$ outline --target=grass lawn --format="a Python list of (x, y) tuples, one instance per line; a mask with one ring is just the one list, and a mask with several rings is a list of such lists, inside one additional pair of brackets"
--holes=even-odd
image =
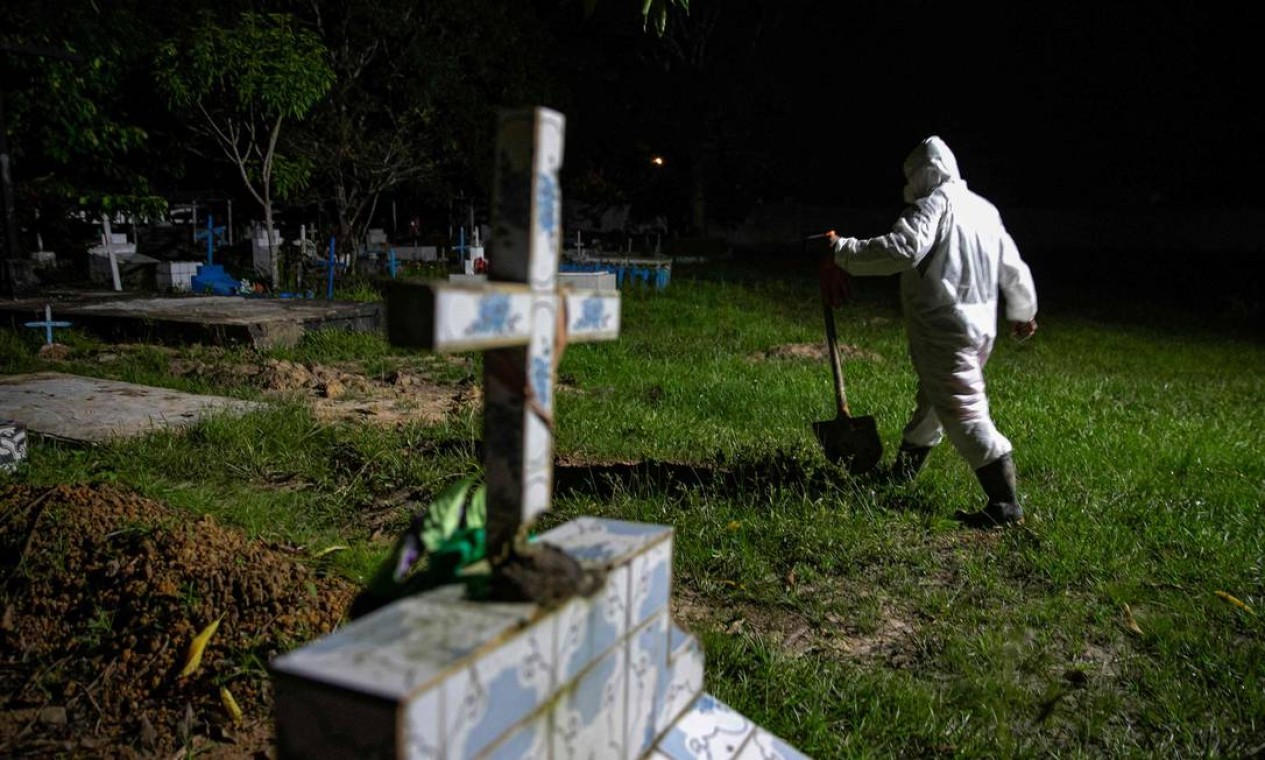
[[(1104, 320), (1045, 304), (1039, 335), (1025, 344), (1001, 340), (986, 373), (996, 422), (1014, 444), (1027, 525), (985, 535), (962, 530), (949, 519), (955, 508), (983, 505), (973, 474), (947, 444), (935, 452), (918, 481), (901, 487), (849, 476), (825, 463), (810, 430), (811, 422), (835, 416), (825, 361), (777, 348), (823, 342), (815, 284), (804, 278), (708, 277), (677, 273), (666, 293), (626, 291), (619, 342), (570, 346), (559, 370), (556, 506), (542, 527), (585, 513), (675, 526), (677, 615), (704, 639), (708, 690), (808, 753), (821, 758), (876, 755), (1245, 756), (1265, 750), (1265, 345), (1223, 335), (1202, 320), (1152, 319), (1129, 309)], [(36, 484), (112, 480), (164, 501), (293, 545), (348, 545), (332, 558), (337, 571), (362, 581), (414, 508), (460, 476), (477, 471), (478, 407), (458, 412), (439, 425), (374, 426), (318, 423), (298, 400), (239, 420), (212, 420), (189, 431), (89, 449), (39, 444), (17, 480)], [(857, 350), (845, 362), (853, 412), (877, 416), (890, 460), (915, 388), (890, 284), (869, 282), (838, 316), (840, 341)], [(390, 347), (377, 337), (328, 334), (267, 356), (297, 362), (355, 362), (370, 375), (411, 367), (453, 385), (475, 382), (478, 360), (460, 366)], [(166, 351), (139, 346), (106, 363), (91, 358), (105, 347), (71, 332), (74, 354), (56, 369), (253, 399), (260, 390), (232, 374), (172, 377)], [(34, 353), (36, 337), (0, 332), (0, 372), (51, 368)], [(187, 347), (178, 354), (215, 363), (242, 361), (248, 353)]]

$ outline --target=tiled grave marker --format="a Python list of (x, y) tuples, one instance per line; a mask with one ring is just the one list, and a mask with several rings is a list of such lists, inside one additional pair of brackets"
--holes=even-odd
[(419, 346), (439, 351), (484, 350), (484, 438), (488, 501), (488, 552), (495, 560), (538, 515), (548, 509), (552, 488), (552, 418), (559, 315), (565, 316), (565, 338), (568, 343), (616, 339), (619, 331), (619, 293), (615, 291), (557, 291), (561, 238), (561, 200), (557, 175), (562, 162), (564, 131), (563, 115), (544, 109), (507, 113), (501, 121), (496, 163), (493, 239), (495, 247), (487, 283), (470, 285), (395, 282), (388, 291), (388, 334), (393, 344)]
[[(798, 758), (802, 755), (703, 692), (703, 655), (697, 640), (673, 625), (670, 617), (672, 528), (580, 517), (541, 535), (534, 546), (548, 546), (602, 581), (593, 593), (545, 599), (549, 603), (471, 601), (457, 584), (406, 597), (270, 663), (276, 686), (277, 749), (281, 758), (400, 757), (441, 760), (511, 758), (624, 759), (639, 758)], [(541, 109), (503, 117), (499, 145), (492, 281), (483, 286), (413, 285), (388, 291), (389, 332), (393, 342), (445, 350), (484, 350), (485, 448), (489, 533), (490, 555), (510, 549), (528, 551), (522, 536), (534, 517), (548, 507), (551, 493), (553, 382), (559, 324), (571, 340), (613, 339), (618, 331), (618, 293), (556, 293), (555, 286), (559, 250), (556, 170), (561, 162), (563, 120), (559, 114)]]

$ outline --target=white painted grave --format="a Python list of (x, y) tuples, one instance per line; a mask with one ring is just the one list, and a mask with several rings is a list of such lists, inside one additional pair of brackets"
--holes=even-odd
[(192, 279), (197, 273), (200, 263), (195, 261), (158, 262), (156, 274), (156, 287), (161, 292), (173, 291), (178, 292), (188, 292), (192, 290)]
[(502, 116), (497, 157), (495, 249), (489, 283), (472, 285), (396, 283), (387, 297), (391, 341), (446, 351), (484, 350), (485, 470), (488, 482), (488, 543), (494, 578), (507, 567), (506, 553), (558, 552), (601, 581), (594, 593), (535, 601), (501, 602), (466, 599), (462, 585), (450, 586), (407, 597), (348, 624), (332, 634), (274, 660), (278, 753), (284, 758), (383, 757), (434, 758), (798, 758), (800, 753), (703, 692), (703, 656), (697, 640), (673, 625), (670, 616), (672, 528), (593, 518), (577, 518), (528, 543), (524, 532), (549, 504), (552, 488), (552, 442), (556, 331), (560, 324), (571, 341), (614, 339), (619, 329), (619, 292), (559, 292), (556, 288), (559, 247), (557, 172), (562, 158), (563, 116), (543, 108)]

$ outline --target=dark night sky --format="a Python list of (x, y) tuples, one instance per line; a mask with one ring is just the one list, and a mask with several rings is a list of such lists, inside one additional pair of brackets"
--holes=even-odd
[[(843, 0), (789, 1), (777, 40), (761, 57), (776, 79), (776, 96), (763, 105), (773, 112), (767, 139), (772, 157), (794, 178), (796, 199), (813, 204), (899, 205), (901, 161), (920, 138), (937, 133), (953, 147), (968, 183), (1001, 205), (1064, 207), (1173, 206), (1262, 206), (1262, 137), (1265, 133), (1255, 100), (1263, 55), (1253, 12), (1193, 3), (1157, 3), (1119, 7), (1108, 3), (1039, 4), (1013, 3), (982, 8), (947, 2), (858, 3)], [(751, 98), (764, 99), (768, 92), (753, 85)]]
[(1167, 3), (1122, 8), (1107, 4), (1010, 4), (1001, 9), (962, 11), (964, 4), (939, 2), (886, 4), (822, 3), (805, 19), (821, 32), (809, 37), (787, 69), (812, 136), (793, 143), (811, 159), (818, 151), (845, 195), (882, 200), (899, 192), (901, 159), (925, 135), (937, 133), (955, 150), (967, 181), (999, 202), (1027, 205), (1090, 206), (1165, 204), (1259, 205), (1262, 123), (1254, 96), (1262, 58), (1253, 20), (1246, 11), (1211, 11), (1205, 5)]

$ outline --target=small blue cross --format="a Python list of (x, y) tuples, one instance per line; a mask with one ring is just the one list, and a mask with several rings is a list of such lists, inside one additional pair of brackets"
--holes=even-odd
[(225, 228), (222, 226), (217, 227), (213, 225), (213, 216), (208, 213), (206, 231), (195, 230), (194, 235), (195, 242), (201, 240), (206, 240), (207, 244), (207, 259), (206, 263), (209, 265), (214, 263), (214, 248), (216, 243), (224, 244), (224, 232)]
[(51, 305), (46, 304), (45, 309), (45, 317), (44, 321), (38, 321), (26, 322), (25, 326), (29, 328), (45, 328), (46, 344), (53, 345), (53, 328), (71, 327), (71, 322), (67, 321), (53, 321), (51, 317)]

